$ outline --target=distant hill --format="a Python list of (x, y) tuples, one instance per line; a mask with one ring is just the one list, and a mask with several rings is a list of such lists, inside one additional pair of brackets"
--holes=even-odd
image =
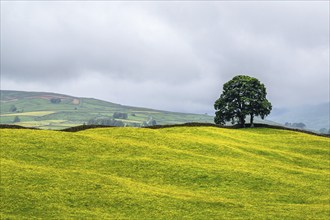
[(268, 119), (284, 124), (284, 123), (289, 122), (294, 123), (301, 122), (305, 124), (307, 129), (311, 129), (317, 131), (323, 128), (329, 129), (330, 125), (330, 102), (326, 102), (328, 103), (324, 103), (317, 105), (306, 105), (298, 107), (290, 108), (274, 108)]
[[(172, 112), (122, 105), (91, 98), (84, 98), (54, 93), (40, 92), (33, 92), (15, 91), (1, 90), (1, 96), (0, 123), (15, 124), (30, 127), (37, 127), (45, 129), (60, 129), (88, 123), (90, 122), (99, 123), (111, 123), (115, 120), (115, 125), (124, 126), (136, 126), (158, 124), (172, 124), (190, 122), (204, 122), (213, 123), (213, 117), (206, 115), (192, 114)], [(19, 121), (14, 122), (17, 116)], [(119, 118), (113, 118), (114, 115)]]
[[(127, 106), (91, 98), (76, 97), (62, 94), (43, 92), (34, 92), (16, 91), (2, 90), (1, 93), (0, 123), (5, 124), (12, 124), (30, 127), (36, 127), (44, 129), (61, 129), (78, 125), (91, 123), (96, 124), (104, 124), (118, 126), (131, 126), (136, 127), (153, 125), (178, 124), (190, 122), (210, 123), (214, 123), (213, 117), (205, 114), (196, 114), (173, 112), (137, 107)], [(263, 120), (256, 118), (254, 122), (275, 125), (279, 125), (271, 121)]]

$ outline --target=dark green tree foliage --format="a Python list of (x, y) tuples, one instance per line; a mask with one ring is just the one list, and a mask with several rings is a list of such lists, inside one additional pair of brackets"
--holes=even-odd
[(302, 129), (306, 127), (306, 125), (305, 124), (301, 122), (297, 123), (291, 123), (287, 122), (286, 121), (285, 126), (296, 128), (301, 128)]
[(141, 127), (141, 124), (139, 123), (134, 122), (127, 125), (130, 125), (128, 126), (135, 127)]
[(260, 116), (262, 119), (270, 113), (272, 106), (270, 102), (266, 98), (266, 89), (264, 85), (258, 79), (248, 76), (242, 75), (238, 75), (231, 80), (224, 84), (223, 89), (223, 93), (221, 94), (219, 99), (215, 101), (214, 107), (216, 111), (214, 120), (216, 124), (224, 124), (228, 121), (231, 121), (233, 124), (238, 121), (241, 126), (245, 128), (245, 122), (246, 116), (250, 116), (250, 123), (253, 128), (253, 121), (255, 116)]
[(128, 118), (128, 114), (126, 113), (116, 112), (113, 114), (113, 118), (122, 119), (127, 119)]
[(13, 121), (13, 123), (20, 122), (21, 121), (19, 117), (17, 116), (16, 115)]
[(15, 105), (11, 105), (9, 109), (10, 112), (16, 112), (17, 111), (17, 107)]
[(143, 124), (142, 122), (141, 127), (153, 126), (157, 125), (157, 124), (156, 120), (155, 120), (151, 118), (147, 121), (143, 121)]
[(320, 133), (325, 134), (330, 134), (330, 129), (323, 128), (319, 130)]
[(156, 120), (152, 119), (147, 122), (149, 124), (147, 125), (153, 126), (157, 125), (157, 124)]
[(141, 127), (145, 127), (149, 126), (147, 122), (145, 121), (143, 121), (141, 125)]
[(141, 125), (141, 127), (152, 126), (158, 125), (157, 124), (156, 120), (149, 116), (149, 117), (148, 121), (144, 121)]
[(87, 124), (90, 125), (103, 125), (112, 126), (123, 127), (125, 124), (121, 121), (115, 120), (111, 118), (93, 118), (95, 119), (90, 119)]
[(51, 97), (50, 102), (54, 104), (58, 104), (62, 101), (61, 100), (60, 98), (52, 98)]

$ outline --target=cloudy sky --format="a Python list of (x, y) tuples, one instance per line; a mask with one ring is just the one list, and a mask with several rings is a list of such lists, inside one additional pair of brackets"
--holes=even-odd
[(315, 104), (329, 101), (329, 1), (308, 2), (304, 1), (251, 1), (247, 2), (210, 1), (152, 2), (148, 1), (134, 2), (82, 1), (36, 1), (32, 2), (16, 1), (1, 1), (1, 89), (56, 92), (77, 96), (92, 97), (122, 104), (175, 111), (202, 113), (214, 113), (213, 104), (220, 94), (224, 83), (239, 74), (254, 76), (266, 85), (269, 99), (275, 107), (283, 107), (307, 104)]

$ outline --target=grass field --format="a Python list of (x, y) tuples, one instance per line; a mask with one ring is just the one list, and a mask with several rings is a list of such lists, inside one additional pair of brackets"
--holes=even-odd
[(36, 111), (34, 112), (28, 112), (16, 113), (4, 114), (0, 115), (1, 117), (12, 116), (44, 116), (46, 115), (56, 113), (53, 111)]
[(72, 133), (42, 130), (31, 130), (1, 129), (1, 219), (124, 219), (330, 219), (330, 194), (329, 190), (330, 178), (330, 139), (291, 131), (264, 128), (244, 129), (227, 129), (211, 127), (177, 127), (152, 130), (140, 128), (99, 128)]

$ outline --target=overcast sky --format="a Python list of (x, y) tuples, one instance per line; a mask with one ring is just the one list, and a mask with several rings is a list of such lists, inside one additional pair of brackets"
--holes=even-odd
[(236, 75), (241, 74), (254, 76), (266, 85), (269, 99), (275, 108), (307, 104), (315, 104), (329, 101), (329, 1), (310, 2), (302, 1), (264, 1), (234, 2), (218, 1), (202, 2), (194, 1), (188, 2), (143, 1), (139, 2), (73, 1), (68, 2), (40, 1), (29, 2), (19, 1), (13, 2), (1, 1), (1, 89), (55, 92), (77, 96), (92, 97), (122, 104), (175, 111), (202, 113), (214, 113), (213, 104), (222, 91), (222, 85)]

